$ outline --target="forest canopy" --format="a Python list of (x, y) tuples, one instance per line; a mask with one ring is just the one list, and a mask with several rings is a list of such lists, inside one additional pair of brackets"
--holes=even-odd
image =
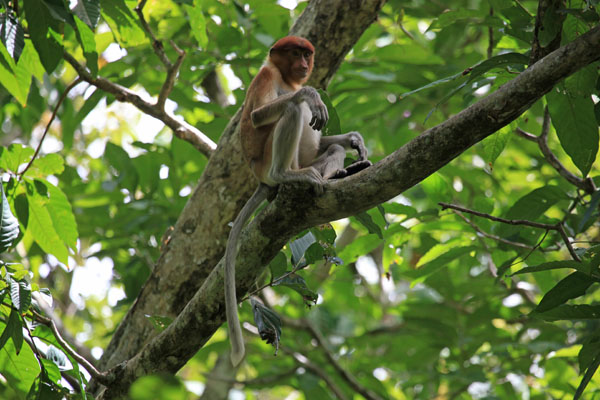
[[(457, 0), (446, 2), (415, 0), (218, 0), (0, 0), (0, 399), (122, 398), (192, 399), (259, 398), (320, 399), (511, 399), (600, 398), (600, 294), (600, 168), (598, 162), (600, 111), (600, 34), (598, 0)], [(247, 88), (276, 40), (290, 34), (308, 38), (315, 47), (315, 69), (307, 84), (317, 89), (330, 114), (324, 136), (356, 131), (363, 135), (372, 166), (348, 178), (330, 181), (321, 195), (304, 184), (282, 184), (241, 233), (236, 276), (247, 356), (239, 368), (231, 367), (223, 295), (223, 256), (232, 221), (258, 185), (240, 151), (239, 122)], [(348, 152), (346, 164), (357, 158)]]

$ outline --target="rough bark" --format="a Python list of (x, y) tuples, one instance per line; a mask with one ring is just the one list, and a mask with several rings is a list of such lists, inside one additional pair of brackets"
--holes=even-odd
[[(327, 185), (324, 194), (318, 197), (311, 194), (305, 185), (281, 185), (277, 196), (246, 228), (242, 233), (236, 271), (239, 297), (248, 290), (270, 260), (290, 237), (308, 227), (334, 219), (345, 217), (370, 208), (396, 196), (436, 171), (473, 145), (512, 121), (550, 90), (561, 80), (583, 67), (600, 58), (600, 27), (596, 27), (585, 35), (548, 55), (493, 93), (437, 126), (430, 129), (375, 165), (353, 176)], [(152, 340), (135, 356), (115, 371), (117, 378), (102, 398), (113, 398), (123, 393), (137, 377), (156, 372), (177, 372), (224, 322), (223, 273), (222, 262), (206, 277), (201, 287), (170, 326)]]
[[(233, 220), (256, 186), (256, 182), (242, 158), (238, 132), (239, 111), (225, 130), (195, 190), (178, 220), (170, 236), (152, 273), (132, 307), (113, 336), (100, 362), (100, 369), (106, 369), (132, 357), (157, 333), (145, 315), (177, 316), (200, 287), (223, 255), (229, 230), (228, 223)], [(311, 2), (296, 22), (291, 33), (308, 36), (315, 46), (318, 57), (310, 84), (321, 88), (336, 71), (346, 53), (376, 18), (384, 0), (328, 0)]]

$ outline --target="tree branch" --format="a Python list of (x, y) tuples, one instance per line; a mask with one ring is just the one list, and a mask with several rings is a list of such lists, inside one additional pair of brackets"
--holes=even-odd
[(131, 103), (141, 111), (161, 121), (170, 128), (171, 128), (176, 136), (192, 144), (205, 156), (210, 157), (216, 148), (216, 144), (209, 138), (197, 129), (183, 121), (175, 118), (164, 110), (164, 105), (157, 104), (153, 104), (144, 100), (137, 94), (129, 89), (114, 83), (104, 78), (92, 76), (87, 69), (83, 66), (70, 54), (65, 51), (63, 54), (64, 59), (72, 66), (79, 75), (81, 79), (114, 96), (118, 101)]

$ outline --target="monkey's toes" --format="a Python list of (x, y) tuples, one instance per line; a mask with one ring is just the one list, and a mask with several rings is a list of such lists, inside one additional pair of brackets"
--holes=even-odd
[(354, 174), (362, 170), (367, 168), (373, 164), (368, 160), (360, 160), (362, 161), (357, 161), (351, 164), (347, 167), (346, 168), (347, 176), (350, 175)]

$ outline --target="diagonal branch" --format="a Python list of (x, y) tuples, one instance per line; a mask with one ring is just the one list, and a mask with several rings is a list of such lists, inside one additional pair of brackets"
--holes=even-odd
[(90, 74), (88, 70), (77, 61), (71, 54), (64, 52), (63, 57), (75, 70), (83, 80), (110, 94), (114, 95), (118, 101), (131, 103), (141, 111), (161, 121), (170, 128), (171, 128), (177, 137), (190, 143), (205, 156), (210, 157), (216, 148), (216, 144), (208, 137), (194, 127), (181, 120), (177, 119), (171, 115), (158, 104), (153, 104), (143, 99), (137, 94), (131, 90), (101, 77), (95, 77)]

